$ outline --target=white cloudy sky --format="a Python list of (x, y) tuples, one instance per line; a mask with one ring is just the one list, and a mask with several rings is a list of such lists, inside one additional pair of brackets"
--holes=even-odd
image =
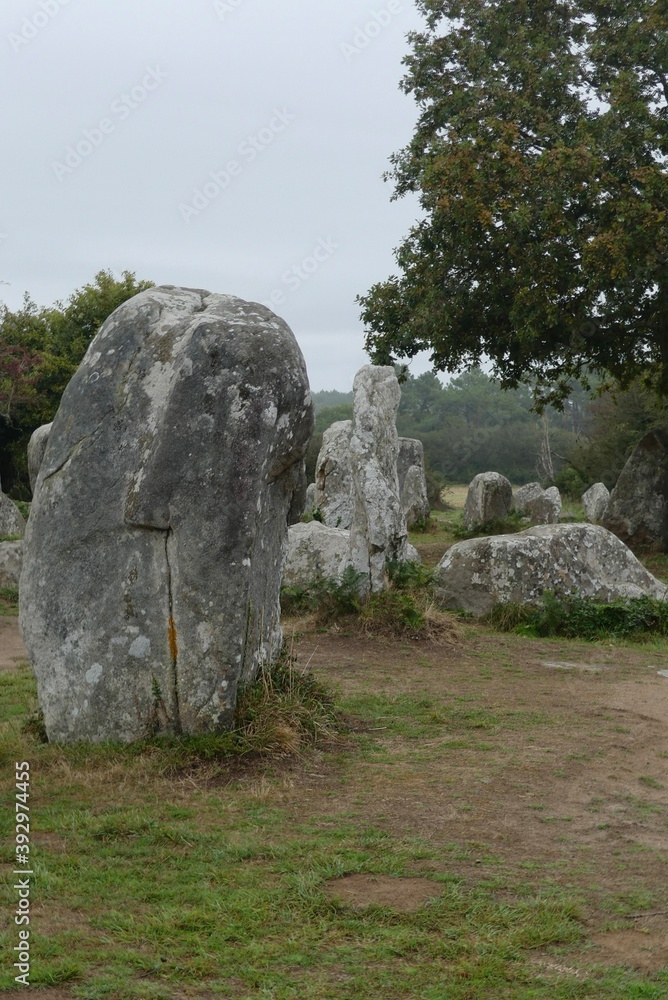
[[(103, 268), (128, 269), (156, 282), (199, 287), (268, 303), (276, 290), (275, 310), (291, 324), (306, 357), (313, 389), (349, 389), (356, 369), (367, 361), (355, 296), (394, 270), (392, 251), (417, 217), (416, 201), (390, 202), (391, 185), (381, 180), (390, 155), (409, 141), (418, 109), (399, 89), (407, 32), (423, 26), (411, 0), (3, 0), (0, 23), (4, 147), (0, 238), (0, 296), (14, 309), (27, 289), (40, 306), (65, 297)], [(226, 187), (216, 196), (193, 201), (196, 193), (231, 162), (235, 165)], [(98, 143), (79, 164), (65, 152), (87, 139)], [(318, 246), (319, 263), (312, 274), (300, 268)]]

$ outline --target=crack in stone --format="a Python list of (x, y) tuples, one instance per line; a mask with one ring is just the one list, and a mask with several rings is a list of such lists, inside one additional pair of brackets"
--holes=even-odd
[(174, 605), (172, 585), (172, 570), (170, 558), (170, 542), (173, 536), (172, 529), (168, 528), (165, 532), (165, 553), (167, 573), (168, 613), (168, 622), (167, 626), (172, 676), (172, 684), (175, 708), (175, 716), (174, 725), (176, 733), (181, 733), (180, 705), (178, 679), (178, 641), (174, 616)]

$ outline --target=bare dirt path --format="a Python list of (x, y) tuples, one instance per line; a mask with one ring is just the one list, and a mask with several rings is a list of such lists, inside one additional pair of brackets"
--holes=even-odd
[(566, 964), (628, 964), (650, 972), (668, 966), (668, 678), (657, 673), (668, 668), (668, 649), (534, 640), (512, 635), (492, 635), (481, 626), (470, 626), (462, 644), (453, 648), (305, 633), (295, 644), (301, 661), (330, 683), (348, 704), (379, 694), (393, 701), (381, 717), (369, 724), (369, 735), (380, 751), (339, 783), (334, 800), (328, 780), (310, 779), (307, 795), (301, 781), (292, 794), (296, 811), (323, 815), (323, 823), (342, 815), (400, 837), (420, 837), (435, 850), (416, 867), (416, 876), (444, 869), (443, 850), (447, 844), (459, 847), (447, 861), (447, 870), (469, 881), (495, 880), (511, 902), (514, 886), (529, 881), (569, 887), (581, 897), (589, 938), (587, 949), (572, 956)]

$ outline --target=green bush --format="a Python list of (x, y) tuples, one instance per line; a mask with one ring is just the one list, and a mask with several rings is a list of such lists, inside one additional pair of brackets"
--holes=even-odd
[(512, 631), (532, 637), (560, 637), (593, 641), (610, 638), (643, 640), (658, 636), (668, 636), (668, 606), (665, 602), (647, 597), (607, 602), (571, 595), (559, 598), (552, 592), (545, 592), (539, 605), (497, 605), (487, 617), (488, 621), (503, 631)]
[(286, 587), (281, 590), (281, 608), (285, 614), (317, 611), (326, 620), (342, 615), (358, 613), (360, 606), (360, 592), (364, 575), (355, 571), (352, 566), (348, 566), (339, 580), (320, 576), (302, 586)]
[(474, 529), (465, 529), (461, 520), (451, 527), (451, 532), (454, 537), (464, 540), (479, 537), (504, 534), (510, 534), (525, 530), (530, 526), (527, 519), (516, 511), (511, 511), (505, 519), (494, 520), (478, 526)]

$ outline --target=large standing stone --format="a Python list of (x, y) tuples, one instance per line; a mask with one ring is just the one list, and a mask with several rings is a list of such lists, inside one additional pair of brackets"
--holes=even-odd
[(418, 522), (427, 520), (430, 512), (425, 473), (424, 454), (423, 444), (420, 440), (400, 437), (397, 468), (401, 501), (407, 527), (410, 528)]
[(0, 491), (0, 536), (10, 536), (23, 537), (26, 529), (26, 522), (18, 509), (11, 499)]
[(583, 494), (581, 499), (587, 519), (593, 523), (598, 523), (603, 519), (610, 497), (610, 493), (606, 486), (602, 483), (597, 483), (592, 486)]
[(511, 509), (513, 501), (512, 487), (508, 479), (496, 472), (487, 472), (476, 475), (469, 486), (464, 512), (464, 528), (470, 530), (497, 521), (506, 519)]
[(602, 524), (629, 545), (657, 547), (664, 550), (668, 549), (668, 432), (656, 430), (645, 435), (638, 444), (625, 465), (612, 492), (605, 512), (601, 520)]
[(401, 503), (397, 470), (398, 438), (395, 423), (401, 392), (393, 367), (367, 365), (356, 374), (353, 387), (353, 417), (350, 444), (353, 491), (353, 511), (350, 542), (350, 562), (356, 571), (363, 574), (372, 592), (386, 587), (386, 562), (395, 560), (404, 561), (407, 556), (407, 531)]
[(315, 508), (322, 512), (324, 524), (329, 527), (349, 529), (352, 522), (352, 483), (350, 441), (352, 430), (352, 420), (337, 421), (324, 431), (322, 444), (316, 464), (315, 483)]
[(664, 600), (668, 597), (668, 588), (649, 573), (617, 537), (602, 527), (583, 523), (534, 527), (520, 533), (467, 540), (454, 545), (448, 550), (435, 571), (436, 598), (440, 606), (480, 614), (486, 614), (497, 603), (538, 603), (545, 591), (550, 590), (563, 597), (572, 593), (605, 601), (646, 596)]
[(29, 480), (31, 489), (34, 495), (37, 479), (47, 445), (53, 422), (37, 427), (33, 433), (29, 441), (27, 451)]
[(192, 733), (218, 729), (232, 724), (238, 685), (251, 680), (280, 644), (279, 589), (287, 541), (287, 521), (314, 421), (303, 357), (289, 327), (266, 307), (230, 296), (168, 286), (144, 291), (118, 308), (104, 324), (66, 390), (52, 428), (29, 521), (21, 585), (20, 624), (37, 678), (39, 698), (50, 740), (130, 741), (155, 730)]

